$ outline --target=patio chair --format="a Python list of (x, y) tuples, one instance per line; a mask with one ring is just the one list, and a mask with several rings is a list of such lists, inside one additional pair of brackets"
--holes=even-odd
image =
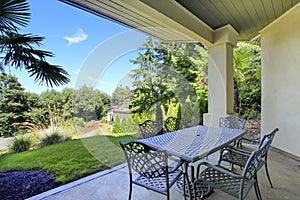
[[(229, 116), (223, 117), (219, 119), (219, 127), (229, 128), (234, 129), (243, 129), (245, 128), (246, 120), (247, 119), (242, 119), (238, 117), (230, 115)], [(234, 142), (228, 145), (229, 146), (235, 146), (236, 144), (236, 142)]]
[[(224, 149), (223, 149), (220, 154), (220, 158), (218, 164), (219, 164), (223, 161), (227, 162), (233, 165), (237, 165), (241, 167), (245, 167), (248, 159), (251, 154), (251, 152), (242, 149), (236, 148), (232, 148), (228, 147)], [(261, 149), (266, 142), (267, 141), (271, 144), (275, 135), (275, 133), (280, 129), (276, 128), (272, 132), (268, 134), (263, 136), (263, 137), (260, 141), (258, 146), (257, 149)], [(268, 168), (267, 162), (268, 152), (270, 146), (268, 146), (263, 153), (264, 163), (267, 177), (270, 184), (271, 188), (273, 188), (273, 185), (270, 178)], [(244, 140), (244, 139), (245, 138), (241, 139)]]
[(230, 115), (230, 116), (223, 117), (219, 119), (219, 127), (223, 127), (235, 129), (244, 129), (246, 121), (246, 119), (242, 119), (238, 117)]
[[(196, 180), (194, 183), (194, 187), (196, 190), (195, 195), (198, 195), (202, 193), (201, 188), (196, 185), (208, 184), (215, 189), (220, 190), (228, 194), (241, 200), (245, 199), (251, 188), (254, 186), (257, 199), (260, 200), (262, 199), (260, 192), (259, 186), (257, 180), (257, 170), (265, 163), (262, 159), (265, 153), (268, 149), (272, 141), (267, 138), (259, 149), (253, 152), (248, 156), (246, 164), (243, 169), (242, 173), (237, 173), (223, 167), (219, 165), (213, 165), (209, 163), (205, 162), (201, 163), (197, 166)], [(200, 174), (201, 167), (206, 165), (206, 167)]]
[(180, 118), (170, 117), (168, 117), (165, 121), (164, 126), (165, 124), (165, 128), (167, 132), (171, 132), (175, 131), (179, 129), (180, 122)]
[[(127, 143), (121, 142), (120, 143), (125, 155), (127, 161), (129, 173), (130, 185), (129, 191), (129, 195), (128, 199), (131, 200), (132, 190), (132, 185), (134, 184), (138, 185), (167, 196), (168, 200), (170, 199), (170, 194), (169, 190), (182, 174), (182, 172), (179, 168), (183, 162), (179, 162), (173, 167), (168, 166), (168, 156), (166, 152), (160, 150), (156, 150), (152, 148), (147, 145), (137, 141), (132, 141)], [(137, 173), (137, 177), (133, 181), (133, 171)]]
[(157, 135), (159, 135), (163, 133), (162, 124), (161, 126), (158, 122), (150, 120), (147, 120), (142, 123), (137, 126), (139, 126), (139, 130), (142, 137), (142, 138), (146, 138), (151, 137)]

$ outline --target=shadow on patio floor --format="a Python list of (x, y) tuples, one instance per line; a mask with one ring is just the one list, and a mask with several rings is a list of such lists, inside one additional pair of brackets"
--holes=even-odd
[[(30, 200), (44, 199), (51, 200), (83, 200), (81, 199), (90, 200), (124, 200), (128, 199), (128, 187), (129, 183), (126, 164), (122, 164), (111, 170), (101, 172), (79, 180), (65, 185), (41, 194), (30, 198)], [(264, 168), (260, 169), (258, 177), (263, 200), (279, 200), (288, 199), (292, 200), (299, 199), (300, 193), (300, 158), (294, 157), (283, 152), (277, 149), (272, 148), (269, 153), (269, 171), (274, 187), (275, 188), (270, 188), (266, 177)], [(132, 200), (153, 200), (166, 199), (166, 197), (162, 195), (134, 185)], [(215, 191), (210, 195), (208, 199), (219, 200), (229, 200), (234, 198), (220, 191)], [(174, 185), (171, 191), (171, 200), (180, 200), (184, 198), (177, 190)], [(254, 190), (251, 190), (246, 199), (251, 200), (256, 198)], [(213, 162), (218, 157), (218, 153), (215, 154), (208, 157), (208, 161)]]

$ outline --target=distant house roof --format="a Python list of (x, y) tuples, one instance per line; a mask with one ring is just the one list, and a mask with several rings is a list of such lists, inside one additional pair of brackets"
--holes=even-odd
[(131, 95), (127, 96), (120, 100), (120, 102), (116, 105), (112, 106), (105, 110), (103, 111), (107, 113), (108, 112), (112, 110), (112, 112), (126, 114), (130, 113), (129, 112), (129, 108), (124, 106), (128, 103), (129, 98), (130, 100)]

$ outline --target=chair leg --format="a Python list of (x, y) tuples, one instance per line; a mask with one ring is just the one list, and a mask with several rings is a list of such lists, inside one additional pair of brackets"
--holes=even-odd
[(132, 192), (132, 184), (130, 184), (129, 193), (129, 195), (128, 200), (131, 200)]
[(257, 175), (255, 175), (255, 180), (254, 187), (257, 199), (258, 200), (262, 200), (262, 199), (259, 187), (257, 177)]
[(270, 176), (268, 171), (267, 162), (265, 162), (265, 168), (268, 180), (270, 184), (270, 187), (273, 188), (273, 184), (272, 184)]
[(131, 200), (132, 194), (132, 184), (133, 186), (132, 181), (132, 176), (130, 173), (129, 177), (130, 179), (129, 192), (128, 200)]
[(254, 188), (255, 186), (256, 195), (258, 200), (262, 200), (262, 199), (259, 187), (258, 183), (255, 183)]
[(257, 198), (257, 200), (260, 200), (257, 188), (256, 184), (254, 184), (255, 193)]

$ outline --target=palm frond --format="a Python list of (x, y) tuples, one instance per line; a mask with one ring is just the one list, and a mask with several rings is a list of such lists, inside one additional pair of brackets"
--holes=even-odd
[(16, 30), (17, 28), (18, 30), (17, 25), (26, 26), (30, 20), (30, 14), (29, 10), (30, 10), (28, 2), (25, 0), (1, 0), (0, 3), (0, 26), (2, 31), (2, 28), (6, 28)]
[(2, 61), (4, 65), (9, 66), (13, 66), (20, 69), (33, 64), (40, 60), (44, 61), (46, 57), (54, 57), (53, 53), (46, 51), (40, 50), (36, 50), (34, 46), (34, 45), (39, 46), (44, 38), (39, 36), (29, 35), (31, 34), (25, 34), (9, 33), (8, 35), (4, 35), (0, 37), (0, 52), (6, 53), (5, 54)]
[(4, 35), (0, 36), (0, 52), (4, 53), (2, 60), (2, 64), (6, 66), (10, 66), (14, 67), (18, 69), (26, 69), (30, 74), (30, 76), (35, 76), (35, 81), (41, 84), (45, 84), (52, 87), (53, 85), (57, 86), (65, 84), (69, 82), (69, 76), (67, 72), (59, 66), (53, 65), (46, 62), (46, 57), (53, 57), (54, 55), (52, 52), (41, 50), (35, 48), (36, 46), (40, 46), (42, 41), (44, 37), (37, 36), (29, 34), (20, 34), (11, 32)]
[(44, 61), (39, 61), (27, 67), (26, 70), (30, 73), (30, 77), (34, 76), (35, 78), (35, 82), (39, 82), (40, 85), (46, 84), (48, 86), (53, 87), (53, 85), (58, 86), (63, 85), (69, 82), (70, 81), (69, 76), (69, 74), (61, 67), (56, 65), (52, 65)]
[(29, 34), (21, 34), (10, 31), (10, 32), (7, 33), (1, 36), (0, 44), (2, 49), (1, 50), (1, 51), (5, 51), (5, 50), (15, 46), (25, 46), (30, 48), (34, 48), (34, 46), (32, 45), (41, 46), (42, 43), (41, 43), (45, 38), (40, 36)]

